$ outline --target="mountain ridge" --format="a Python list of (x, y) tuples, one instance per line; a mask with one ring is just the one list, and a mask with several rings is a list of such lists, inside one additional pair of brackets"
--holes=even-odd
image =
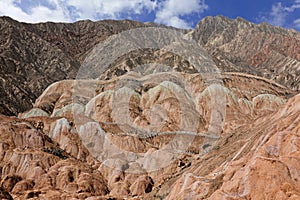
[(236, 19), (231, 19), (219, 16), (220, 17), (208, 17), (199, 22), (194, 31), (192, 31), (193, 38), (201, 43), (213, 56), (216, 63), (222, 71), (239, 71), (265, 77), (287, 86), (292, 89), (299, 90), (300, 58), (300, 41), (300, 35), (298, 31), (284, 29), (279, 27), (275, 27), (265, 23), (257, 24), (252, 23), (240, 18)]
[[(150, 27), (142, 23), (128, 20), (122, 21), (111, 20), (95, 22), (89, 21), (80, 21), (73, 23), (54, 23), (50, 22), (46, 23), (32, 24), (20, 23), (8, 17), (1, 17), (2, 41), (0, 49), (2, 76), (0, 87), (1, 93), (1, 107), (0, 112), (5, 114), (14, 115), (25, 110), (30, 108), (34, 101), (49, 84), (62, 79), (75, 78), (76, 74), (85, 58), (94, 46), (114, 34), (119, 33), (124, 30), (140, 27)], [(299, 90), (297, 86), (299, 82), (299, 56), (299, 42), (300, 34), (292, 32), (298, 39), (283, 38), (282, 41), (287, 41), (287, 45), (292, 43), (296, 43), (295, 49), (290, 51), (285, 51), (287, 55), (280, 55), (280, 59), (285, 61), (279, 65), (269, 68), (274, 64), (258, 61), (261, 59), (266, 60), (271, 56), (275, 56), (273, 48), (264, 47), (262, 51), (258, 49), (255, 55), (249, 55), (246, 60), (240, 56), (236, 57), (228, 54), (226, 49), (222, 49), (214, 45), (203, 45), (213, 57), (214, 61), (221, 70), (226, 71), (239, 71), (272, 79), (295, 90)], [(195, 30), (190, 33), (196, 41), (202, 41), (197, 34), (201, 28), (200, 24), (211, 24), (207, 21), (219, 21), (234, 24), (241, 21), (254, 27), (264, 26), (262, 25), (255, 25), (239, 18), (235, 20), (219, 16), (217, 17), (208, 17), (199, 22)], [(125, 63), (130, 61), (130, 51), (129, 55), (124, 57), (119, 63)], [(9, 80), (8, 75), (19, 77), (6, 83), (4, 80)], [(144, 54), (141, 52), (134, 56), (134, 60)], [(289, 70), (293, 73), (282, 74), (282, 70)], [(10, 96), (4, 91), (9, 91), (15, 96)], [(292, 69), (286, 69), (286, 65), (293, 66)], [(204, 26), (205, 34), (209, 34), (211, 30), (205, 30)], [(284, 30), (286, 29), (272, 28), (272, 30)], [(232, 33), (230, 26), (226, 30)], [(167, 64), (175, 65), (175, 63), (168, 62)], [(150, 24), (150, 26), (161, 26), (154, 24)], [(9, 41), (15, 41), (12, 43), (6, 43)], [(234, 45), (232, 48), (237, 49)], [(277, 40), (275, 36), (274, 41)], [(131, 61), (135, 62), (132, 58)]]
[(32, 24), (20, 23), (8, 18), (0, 18), (0, 60), (0, 114), (0, 130), (0, 198), (21, 200), (26, 199), (84, 199), (93, 200), (130, 199), (169, 200), (178, 199), (296, 199), (300, 198), (299, 177), (300, 137), (299, 50), (299, 33), (264, 24), (256, 25), (241, 18), (230, 19), (219, 16), (202, 19), (195, 30), (181, 30), (158, 25), (129, 21), (83, 21), (72, 23), (48, 23)]

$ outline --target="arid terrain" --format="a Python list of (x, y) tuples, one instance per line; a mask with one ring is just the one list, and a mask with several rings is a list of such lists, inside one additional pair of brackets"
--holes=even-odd
[(134, 21), (81, 21), (73, 23), (50, 23), (31, 24), (21, 23), (7, 17), (0, 17), (0, 137), (0, 199), (71, 199), (105, 200), (114, 199), (184, 200), (189, 199), (233, 200), (260, 199), (279, 200), (296, 200), (300, 198), (300, 33), (267, 24), (254, 24), (241, 18), (234, 19), (219, 16), (203, 18), (194, 30), (182, 30), (151, 23), (142, 23)]

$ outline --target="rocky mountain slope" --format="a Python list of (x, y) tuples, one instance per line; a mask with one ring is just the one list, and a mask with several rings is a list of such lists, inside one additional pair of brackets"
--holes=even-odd
[(279, 27), (275, 27), (265, 23), (259, 24), (257, 25), (240, 18), (234, 20), (220, 16), (215, 17), (208, 17), (199, 22), (194, 31), (192, 31), (193, 38), (195, 39), (207, 49), (214, 58), (214, 60), (222, 71), (236, 71), (248, 73), (265, 77), (273, 80), (295, 90), (300, 90), (300, 33), (294, 30), (287, 30)]
[[(4, 71), (2, 81), (3, 89), (8, 95), (3, 97), (2, 112), (8, 114), (18, 113), (18, 117), (0, 115), (0, 199), (86, 199), (90, 200), (115, 199), (255, 199), (300, 199), (300, 193), (300, 139), (299, 54), (299, 33), (264, 24), (256, 25), (241, 19), (232, 20), (222, 17), (208, 18), (199, 22), (197, 28), (189, 32), (151, 24), (151, 28), (141, 23), (128, 21), (78, 22), (71, 24), (22, 24), (7, 18), (1, 18), (0, 28), (9, 32), (7, 42), (1, 43), (2, 66)], [(254, 57), (263, 52), (265, 57), (258, 62)], [(40, 50), (47, 47), (47, 54), (40, 54)], [(262, 35), (270, 35), (262, 41), (258, 41)], [(12, 61), (12, 66), (8, 65), (8, 60)], [(47, 76), (51, 77), (47, 80), (41, 79)], [(24, 99), (18, 97), (22, 94)]]
[[(257, 199), (290, 197), (299, 198), (298, 156), (300, 103), (298, 94), (287, 101), (286, 94), (292, 94), (290, 90), (261, 78), (244, 74), (228, 73), (223, 75), (224, 84), (205, 85), (201, 75), (170, 72), (162, 72), (141, 77), (131, 73), (108, 81), (88, 80), (71, 80), (54, 83), (37, 99), (34, 108), (16, 118), (1, 116), (1, 188), (15, 199), (33, 198), (38, 199), (60, 198), (65, 199), (119, 199), (134, 197), (141, 199), (222, 199), (225, 193), (228, 198), (242, 199), (247, 198)], [(261, 184), (266, 184), (269, 180), (273, 185), (266, 193), (257, 191)], [(225, 106), (211, 107), (216, 94), (218, 98), (223, 98)], [(221, 113), (221, 128), (211, 117), (215, 111)], [(85, 92), (76, 93), (76, 89)], [(274, 175), (277, 182), (273, 183)], [(250, 83), (240, 87), (245, 82)]]
[[(15, 115), (32, 107), (35, 100), (50, 84), (56, 81), (75, 78), (78, 71), (89, 53), (102, 41), (113, 35), (133, 28), (150, 27), (163, 27), (156, 24), (145, 24), (128, 20), (122, 21), (109, 20), (96, 22), (88, 21), (81, 21), (69, 24), (63, 23), (50, 23), (32, 24), (20, 23), (7, 17), (0, 17), (1, 40), (0, 45), (0, 87), (1, 97), (0, 114)], [(300, 37), (298, 32), (264, 24), (255, 25), (240, 18), (233, 20), (220, 16), (215, 17), (208, 17), (199, 22), (196, 29), (187, 34), (204, 46), (219, 69), (226, 71), (247, 73), (271, 79), (294, 90), (299, 90), (299, 68), (300, 50), (299, 43)], [(128, 52), (112, 62), (107, 75), (102, 75), (102, 78), (108, 78), (116, 74), (120, 75), (137, 65), (158, 62), (175, 68), (179, 65), (186, 68), (180, 70), (192, 70), (188, 69), (191, 64), (186, 60), (172, 53), (150, 48)], [(129, 69), (120, 71), (115, 68)], [(185, 30), (177, 30), (185, 33)]]
[(110, 20), (97, 22), (87, 21), (81, 21), (69, 24), (63, 23), (51, 23), (31, 24), (21, 23), (7, 17), (0, 17), (0, 59), (1, 79), (0, 86), (1, 100), (0, 113), (11, 115), (15, 115), (32, 107), (35, 100), (43, 91), (47, 86), (56, 81), (75, 78), (78, 70), (87, 53), (92, 49), (94, 45), (112, 35), (128, 29), (147, 26), (142, 23), (131, 21), (116, 21)]

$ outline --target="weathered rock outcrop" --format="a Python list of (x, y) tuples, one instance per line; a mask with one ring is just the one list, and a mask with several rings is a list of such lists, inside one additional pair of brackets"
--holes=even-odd
[[(73, 80), (57, 82), (48, 87), (37, 100), (32, 111), (22, 114), (23, 117), (30, 116), (26, 119), (48, 119), (42, 116), (46, 113), (53, 118), (49, 121), (43, 121), (45, 125), (40, 129), (58, 145), (61, 150), (57, 151), (47, 148), (46, 152), (54, 154), (67, 162), (69, 156), (81, 162), (88, 163), (93, 169), (97, 169), (107, 181), (104, 185), (111, 196), (117, 197), (144, 196), (148, 198), (151, 194), (166, 196), (170, 191), (170, 180), (180, 180), (186, 178), (186, 174), (181, 178), (182, 173), (195, 168), (200, 160), (204, 159), (213, 152), (220, 150), (225, 154), (237, 152), (239, 150), (226, 152), (220, 149), (222, 143), (232, 137), (240, 137), (234, 132), (239, 131), (251, 139), (238, 139), (238, 144), (248, 141), (253, 145), (257, 137), (252, 138), (245, 133), (252, 132), (252, 127), (246, 126), (251, 122), (256, 123), (255, 120), (259, 120), (277, 111), (279, 107), (286, 103), (287, 97), (295, 93), (291, 90), (267, 79), (251, 75), (239, 73), (225, 73), (221, 75), (223, 84), (211, 83), (206, 83), (201, 74), (193, 74), (174, 72), (163, 72), (143, 76), (132, 73), (126, 74), (107, 81), (97, 80)], [(225, 161), (229, 158), (225, 156), (212, 161), (217, 163), (221, 160)], [(198, 176), (192, 170), (188, 179)], [(191, 179), (191, 184), (196, 184), (198, 179)], [(175, 199), (171, 191), (170, 199)], [(186, 196), (178, 196), (180, 200)], [(261, 135), (263, 132), (254, 132)]]
[[(0, 44), (0, 76), (0, 93), (5, 92), (1, 101), (0, 112), (8, 114), (18, 114), (18, 118), (0, 115), (0, 199), (86, 199), (90, 200), (111, 199), (300, 199), (299, 179), (300, 97), (298, 93), (299, 73), (299, 33), (264, 24), (256, 25), (241, 19), (231, 20), (221, 17), (203, 19), (194, 31), (188, 33), (165, 27), (161, 29), (143, 29), (142, 34), (138, 31), (123, 43), (119, 35), (104, 43), (109, 36), (132, 28), (150, 26), (137, 22), (127, 21), (106, 21), (98, 22), (82, 21), (69, 24), (60, 23), (24, 24), (2, 16), (0, 20), (1, 35)], [(145, 44), (153, 44), (160, 48), (134, 49)], [(152, 40), (156, 33), (160, 33), (158, 40)], [(113, 56), (113, 62), (106, 63)], [(129, 50), (124, 55), (117, 54)]]
[[(279, 111), (274, 114), (259, 119), (253, 123), (240, 128), (234, 134), (224, 138), (215, 149), (195, 163), (191, 169), (187, 170), (175, 184), (167, 199), (270, 199), (297, 199), (300, 197), (299, 178), (299, 134), (300, 128), (299, 124), (300, 118), (300, 95), (298, 95), (289, 100), (285, 106), (281, 107)], [(221, 158), (226, 154), (226, 160)]]
[(279, 27), (275, 27), (265, 23), (259, 24), (254, 24), (238, 17), (237, 19), (231, 19), (221, 16), (215, 17), (208, 17), (200, 21), (195, 29), (190, 34), (209, 51), (218, 67), (223, 71), (242, 72), (262, 76), (271, 79), (292, 89), (300, 91), (300, 85), (300, 33), (294, 30), (287, 30)]
[(146, 25), (142, 23), (127, 20), (121, 21), (115, 21), (111, 20), (95, 22), (89, 21), (81, 21), (74, 23), (48, 23), (32, 24), (20, 23), (8, 17), (0, 17), (0, 95), (0, 113), (10, 115), (15, 115), (30, 108), (36, 99), (43, 91), (48, 86), (52, 83), (61, 80), (75, 78), (78, 70), (85, 57), (94, 46), (108, 37), (121, 31), (139, 27), (145, 27)]
[[(126, 20), (122, 21), (107, 20), (98, 22), (86, 21), (81, 21), (73, 23), (48, 23), (32, 24), (20, 23), (7, 17), (0, 17), (0, 31), (1, 35), (0, 46), (0, 114), (15, 115), (31, 108), (36, 99), (48, 85), (56, 81), (75, 78), (79, 69), (94, 48), (101, 42), (113, 35), (131, 29), (145, 27), (162, 27), (158, 24), (149, 24)], [(220, 16), (216, 17), (208, 17), (200, 21), (195, 30), (187, 34), (187, 37), (191, 37), (204, 47), (212, 57), (216, 65), (224, 72), (243, 72), (265, 77), (273, 80), (294, 90), (299, 90), (299, 61), (300, 57), (299, 40), (300, 36), (298, 32), (284, 29), (265, 24), (256, 25), (240, 18), (233, 20)], [(198, 72), (187, 59), (168, 51), (152, 48), (146, 48), (127, 52), (116, 59), (103, 74), (99, 74), (101, 79), (109, 79), (113, 77), (122, 75), (136, 67), (146, 65), (150, 68), (144, 72), (149, 74), (155, 71), (168, 71), (172, 70), (193, 73)], [(160, 63), (160, 66), (150, 67), (152, 63)], [(186, 34), (186, 30), (176, 30)], [(163, 27), (170, 30), (176, 29), (168, 27)]]
[[(72, 197), (81, 199), (93, 196), (102, 196), (108, 193), (107, 185), (105, 180), (99, 171), (92, 167), (95, 162), (92, 157), (88, 157), (88, 151), (79, 142), (80, 140), (66, 130), (62, 128), (53, 140), (45, 134), (42, 127), (38, 127), (37, 124), (44, 123), (42, 118), (36, 118), (32, 120), (21, 120), (13, 118), (2, 117), (0, 137), (1, 137), (1, 155), (0, 159), (1, 177), (1, 186), (3, 190), (2, 194), (7, 196), (10, 192), (14, 199), (23, 199), (35, 197), (39, 199), (59, 198), (64, 199), (68, 199)], [(54, 120), (48, 120), (49, 123)]]

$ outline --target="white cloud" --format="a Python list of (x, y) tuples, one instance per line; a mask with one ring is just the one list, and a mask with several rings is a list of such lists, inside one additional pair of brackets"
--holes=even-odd
[(281, 2), (278, 3), (272, 6), (272, 12), (270, 14), (271, 19), (270, 20), (271, 23), (278, 26), (283, 26), (285, 24), (286, 18), (288, 14), (285, 8), (286, 7), (283, 7)]
[(294, 12), (295, 10), (300, 8), (300, 0), (295, 0), (295, 2), (292, 6), (288, 7), (285, 7), (285, 8), (287, 12)]
[(25, 11), (15, 3), (21, 3), (21, 0), (1, 0), (0, 3), (0, 15), (10, 16), (11, 17), (19, 21), (35, 23), (36, 22), (55, 21), (53, 22), (65, 21), (69, 21), (71, 20), (66, 11), (66, 10), (57, 4), (56, 0), (50, 0), (56, 8), (57, 9), (51, 9), (45, 6), (39, 5), (33, 7), (28, 9), (30, 11)]
[(9, 16), (19, 21), (36, 23), (35, 22), (55, 21), (53, 22), (70, 22), (85, 19), (97, 20), (106, 19), (120, 19), (122, 15), (129, 18), (133, 15), (147, 14), (152, 12), (155, 18), (155, 22), (181, 28), (191, 28), (191, 23), (185, 19), (191, 14), (200, 14), (205, 11), (208, 7), (203, 0), (190, 0), (186, 1), (178, 0), (90, 0), (86, 1), (82, 0), (42, 0), (38, 1), (32, 0), (0, 0), (0, 15), (4, 15)]
[(11, 0), (3, 0), (5, 1), (0, 1), (0, 15), (4, 15), (17, 17), (22, 19), (26, 19), (28, 16), (27, 17), (26, 13), (23, 13), (21, 9), (22, 8), (19, 8), (13, 5), (13, 1)]
[[(300, 9), (300, 0), (295, 0), (293, 4), (290, 6), (284, 6), (282, 2), (278, 2), (272, 5), (272, 7), (271, 11), (267, 16), (263, 16), (261, 20), (266, 21), (274, 25), (279, 26), (287, 26), (287, 19), (289, 15)], [(300, 22), (297, 20), (296, 19), (293, 23), (297, 25)]]
[[(50, 8), (44, 5), (35, 3), (35, 4), (27, 0), (0, 0), (0, 15), (4, 15), (9, 16), (19, 21), (30, 22), (45, 22), (43, 21), (68, 22), (83, 19), (99, 20), (107, 18), (118, 19), (121, 13), (140, 14), (143, 12), (149, 12), (153, 11), (157, 6), (157, 1), (145, 0), (91, 0), (87, 1), (79, 0), (44, 0), (42, 1), (54, 8)], [(29, 7), (29, 12), (21, 8), (20, 5), (22, 1), (27, 2), (27, 7)]]
[(297, 27), (299, 30), (300, 28), (300, 18), (295, 20), (293, 21), (295, 22), (293, 22), (296, 28)]
[(203, 13), (207, 8), (208, 10), (208, 5), (206, 5), (204, 0), (191, 0), (187, 1), (177, 0), (166, 0), (160, 5), (159, 9), (156, 14), (156, 19), (154, 20), (158, 23), (161, 23), (172, 26), (183, 28), (191, 28), (191, 24), (187, 21), (181, 18), (184, 16), (195, 13), (199, 14)]
[(145, 0), (91, 0), (87, 3), (86, 1), (78, 0), (67, 0), (67, 4), (70, 6), (74, 6), (79, 12), (80, 19), (88, 19), (86, 18), (97, 20), (107, 18), (112, 18), (117, 19), (119, 18), (121, 13), (141, 14), (144, 11), (149, 12), (154, 11), (157, 5), (157, 1)]

